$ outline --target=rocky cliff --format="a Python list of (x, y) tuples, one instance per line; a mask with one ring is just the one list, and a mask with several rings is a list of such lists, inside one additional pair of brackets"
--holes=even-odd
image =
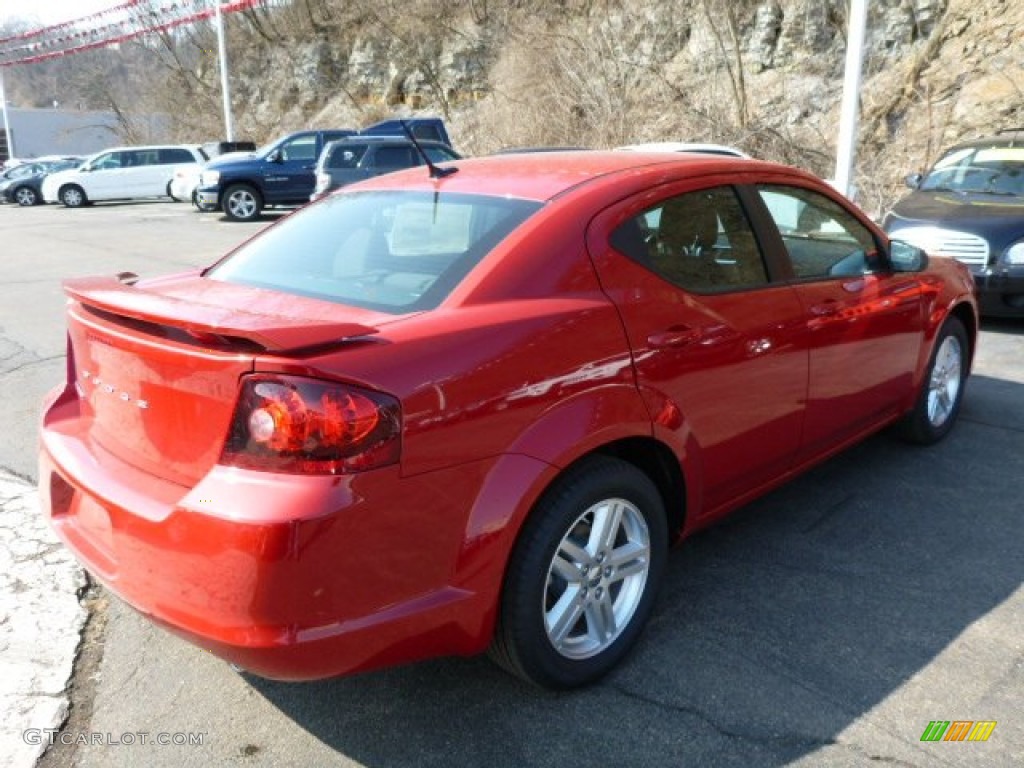
[[(755, 155), (806, 166), (826, 176), (832, 173), (847, 31), (847, 4), (841, 0), (604, 0), (547, 2), (478, 0), (449, 3), (419, 0), (402, 3), (295, 0), (285, 33), (283, 12), (277, 20), (279, 39), (252, 33), (261, 22), (259, 12), (234, 23), (233, 41), (245, 51), (235, 83), (241, 127), (259, 137), (304, 124), (361, 124), (391, 112), (436, 112), (449, 118), (458, 147), (468, 153), (488, 152), (502, 146), (543, 144), (605, 146), (644, 140), (716, 141), (740, 146)], [(877, 213), (901, 193), (900, 179), (906, 172), (924, 167), (942, 147), (960, 138), (1024, 124), (1024, 5), (1016, 0), (870, 0), (856, 176), (861, 204)]]
[[(601, 147), (648, 140), (711, 141), (736, 145), (757, 156), (805, 166), (825, 176), (832, 175), (847, 31), (846, 0), (325, 0), (294, 0), (231, 15), (228, 29), (236, 132), (259, 141), (305, 126), (362, 125), (389, 114), (436, 113), (448, 118), (457, 148), (472, 155), (506, 146), (548, 144)], [(860, 203), (878, 213), (901, 193), (901, 176), (928, 164), (940, 149), (957, 139), (1024, 124), (1024, 4), (1017, 0), (870, 0), (856, 174)], [(146, 86), (139, 97), (145, 107), (174, 115), (176, 139), (205, 140), (222, 132), (212, 30), (200, 29), (148, 41), (131, 54), (146, 60)]]

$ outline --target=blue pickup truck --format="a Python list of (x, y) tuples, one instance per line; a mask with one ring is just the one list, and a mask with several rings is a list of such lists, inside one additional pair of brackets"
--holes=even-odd
[[(236, 221), (251, 221), (259, 217), (265, 207), (297, 205), (307, 202), (314, 190), (317, 159), (326, 144), (334, 140), (353, 135), (404, 135), (402, 120), (386, 120), (359, 131), (348, 129), (308, 130), (289, 134), (245, 156), (235, 155), (212, 161), (204, 167), (196, 195), (197, 205), (204, 210), (222, 209), (227, 218)], [(444, 122), (438, 118), (412, 118), (403, 121), (416, 138), (442, 142), (450, 146), (450, 140)]]

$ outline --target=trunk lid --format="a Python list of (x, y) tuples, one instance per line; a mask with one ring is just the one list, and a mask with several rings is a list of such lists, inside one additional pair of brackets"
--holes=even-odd
[(81, 400), (81, 416), (93, 445), (144, 471), (187, 486), (204, 476), (220, 457), (236, 402), (240, 377), (253, 370), (259, 355), (291, 356), (376, 333), (376, 324), (396, 317), (307, 298), (201, 278), (198, 272), (130, 286), (111, 278), (90, 278), (67, 281), (69, 335), (77, 385)]

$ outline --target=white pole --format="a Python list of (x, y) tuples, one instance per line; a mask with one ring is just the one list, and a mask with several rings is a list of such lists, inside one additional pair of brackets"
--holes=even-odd
[(4, 67), (0, 67), (0, 101), (2, 101), (2, 110), (7, 148), (8, 159), (15, 158), (13, 142), (4, 81)]
[(836, 187), (841, 193), (849, 195), (851, 186), (851, 176), (856, 145), (859, 94), (867, 13), (867, 0), (851, 0), (845, 67), (844, 83), (837, 148), (837, 156), (834, 178)]
[(228, 77), (228, 66), (223, 21), (223, 16), (221, 10), (221, 0), (216, 0), (216, 24), (218, 44), (218, 58), (220, 71), (223, 109), (225, 126), (226, 141), (234, 141)]

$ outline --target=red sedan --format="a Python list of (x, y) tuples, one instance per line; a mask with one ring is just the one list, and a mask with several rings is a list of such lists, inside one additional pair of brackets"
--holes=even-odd
[(490, 653), (503, 667), (543, 686), (568, 687), (593, 682), (623, 658), (649, 618), (670, 545), (867, 435), (894, 423), (913, 441), (929, 444), (946, 436), (956, 420), (976, 342), (977, 312), (971, 277), (963, 266), (889, 239), (858, 210), (810, 174), (768, 163), (697, 155), (573, 152), (458, 160), (443, 177), (419, 168), (353, 186), (283, 219), (206, 270), (139, 282), (101, 278), (69, 281), (67, 380), (47, 399), (42, 424), (40, 485), (44, 508), (58, 534), (102, 583), (140, 611), (202, 647), (262, 676), (296, 680), (345, 674), (445, 654)]

